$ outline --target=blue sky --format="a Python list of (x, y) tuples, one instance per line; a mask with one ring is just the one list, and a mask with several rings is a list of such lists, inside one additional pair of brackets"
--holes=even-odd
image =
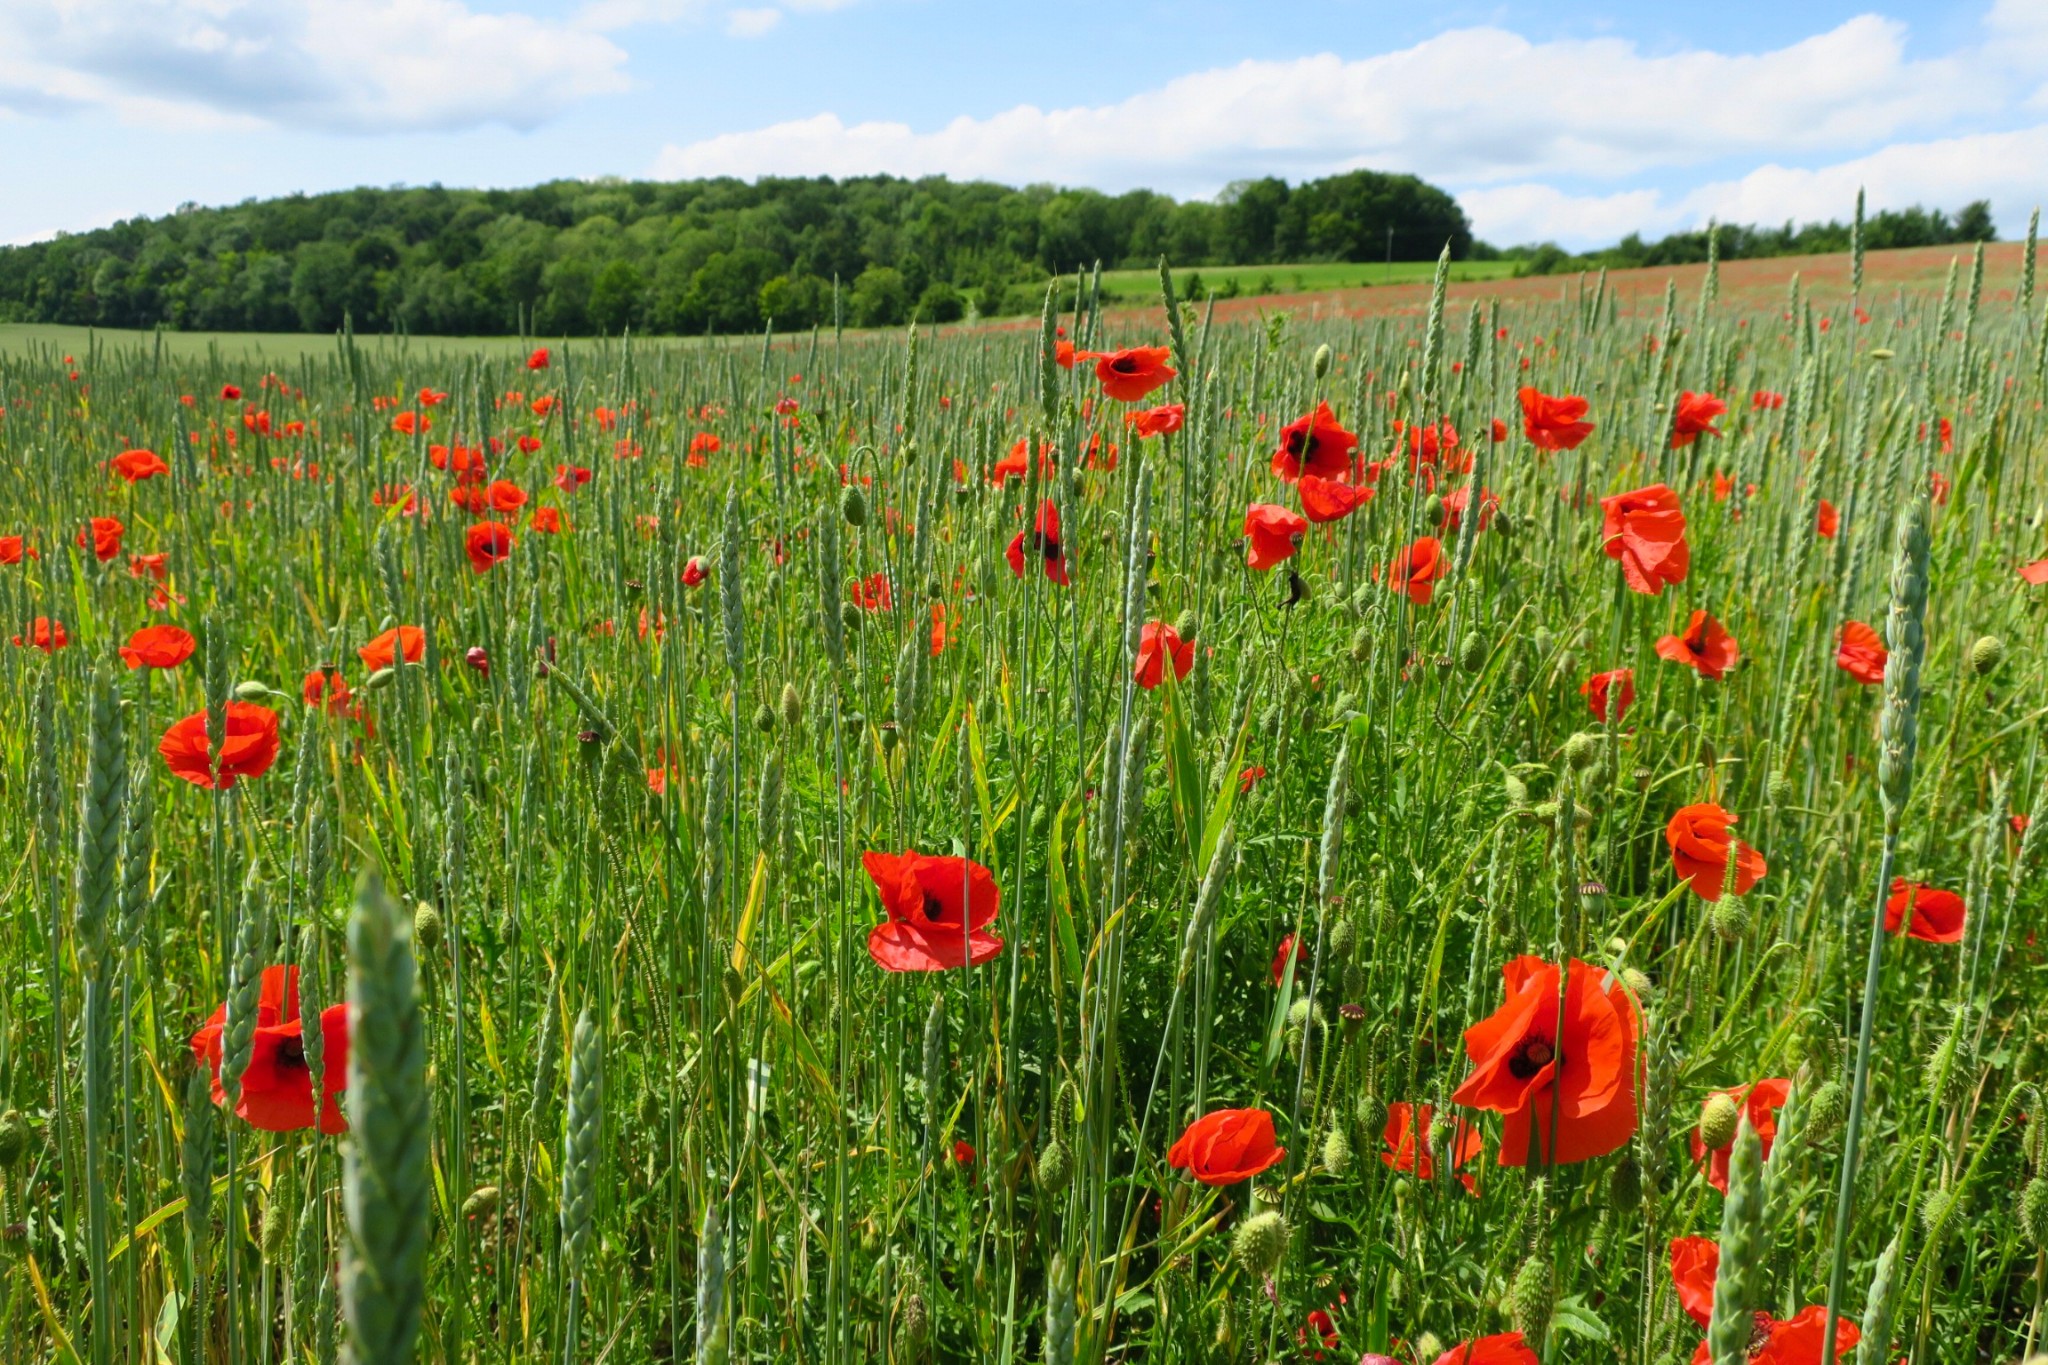
[(364, 184), (516, 185), (560, 177), (896, 171), (1158, 190), (1204, 198), (1241, 175), (1315, 176), (1359, 165), (1416, 172), (1454, 191), (1487, 239), (1590, 245), (1704, 222), (1844, 216), (1860, 183), (1877, 206), (1992, 199), (2003, 229), (2019, 232), (2048, 175), (2048, 0), (1665, 3), (1384, 4), (1376, 0), (1138, 0), (1091, 6), (948, 0), (4, 0), (0, 31), (0, 242), (27, 240), (177, 206)]

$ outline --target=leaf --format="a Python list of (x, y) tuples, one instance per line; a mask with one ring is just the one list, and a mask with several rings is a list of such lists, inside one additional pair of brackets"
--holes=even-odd
[(1587, 1308), (1581, 1295), (1557, 1300), (1552, 1309), (1550, 1328), (1551, 1333), (1562, 1331), (1584, 1339), (1604, 1344), (1611, 1340), (1611, 1333), (1604, 1321)]

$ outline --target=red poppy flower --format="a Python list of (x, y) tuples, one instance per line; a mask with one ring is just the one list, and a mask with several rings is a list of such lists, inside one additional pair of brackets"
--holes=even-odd
[(1249, 792), (1257, 783), (1268, 775), (1267, 770), (1264, 766), (1255, 765), (1244, 768), (1239, 775), (1239, 790), (1241, 795)]
[[(316, 1117), (310, 1070), (304, 1052), (296, 966), (270, 966), (261, 972), (254, 1049), (241, 1081), (241, 1096), (234, 1113), (256, 1128), (271, 1132), (299, 1131), (317, 1126), (323, 1134), (334, 1135), (348, 1130), (335, 1098), (346, 1089), (349, 1052), (349, 1007), (345, 1002), (330, 1006), (320, 1014), (323, 1051), (322, 1098)], [(223, 1003), (190, 1039), (193, 1056), (211, 1069), (213, 1101), (219, 1105), (226, 1097), (221, 1081), (222, 1042), (227, 1009)]]
[[(1786, 1077), (1759, 1080), (1752, 1085), (1715, 1091), (1714, 1095), (1726, 1095), (1745, 1111), (1751, 1126), (1760, 1140), (1762, 1155), (1768, 1159), (1776, 1132), (1776, 1114), (1788, 1099), (1791, 1083)], [(1727, 1143), (1711, 1150), (1706, 1148), (1699, 1128), (1695, 1126), (1689, 1139), (1694, 1163), (1708, 1162), (1708, 1182), (1724, 1195), (1728, 1192), (1730, 1163), (1735, 1139), (1732, 1135)]]
[[(1495, 1013), (1467, 1029), (1463, 1040), (1475, 1068), (1452, 1096), (1456, 1103), (1505, 1114), (1498, 1165), (1519, 1167), (1530, 1161), (1581, 1162), (1613, 1152), (1630, 1140), (1638, 1122), (1634, 1086), (1639, 1017), (1635, 996), (1603, 967), (1572, 959), (1564, 992), (1563, 1031), (1559, 1034), (1559, 970), (1555, 963), (1524, 955), (1505, 965), (1506, 1001)], [(1558, 1132), (1551, 1133), (1554, 1109)]]
[(430, 430), (434, 424), (431, 416), (418, 413), (412, 410), (404, 410), (395, 415), (391, 424), (393, 430), (402, 434), (411, 435)]
[(1673, 1238), (1670, 1244), (1671, 1273), (1682, 1310), (1702, 1328), (1709, 1326), (1719, 1261), (1718, 1244), (1711, 1238), (1696, 1236)]
[(18, 647), (34, 647), (49, 655), (69, 644), (69, 636), (62, 622), (46, 616), (37, 616), (22, 634), (12, 636), (12, 644)]
[(1183, 642), (1173, 626), (1157, 621), (1150, 621), (1143, 626), (1135, 663), (1135, 682), (1146, 691), (1155, 688), (1163, 681), (1166, 664), (1170, 658), (1176, 680), (1185, 679), (1194, 662), (1194, 645), (1190, 642)]
[[(1832, 1359), (1826, 1351), (1826, 1308), (1812, 1304), (1791, 1320), (1778, 1320), (1760, 1309), (1755, 1314), (1746, 1365), (1830, 1365), (1856, 1347), (1861, 1330), (1847, 1318), (1838, 1318)], [(1692, 1365), (1708, 1365), (1712, 1357), (1707, 1342), (1701, 1341), (1692, 1359)]]
[(529, 529), (537, 533), (546, 534), (559, 534), (566, 528), (558, 508), (545, 506), (535, 508), (529, 516)]
[(307, 706), (324, 706), (331, 716), (345, 713), (353, 694), (339, 669), (315, 669), (308, 672), (302, 680), (302, 698)]
[(162, 669), (174, 668), (190, 657), (196, 648), (196, 641), (190, 633), (175, 625), (157, 625), (140, 628), (132, 634), (127, 644), (120, 649), (119, 654), (131, 670), (143, 667)]
[(1540, 450), (1554, 451), (1575, 449), (1594, 429), (1594, 423), (1583, 420), (1588, 409), (1588, 402), (1584, 397), (1547, 395), (1530, 386), (1523, 386), (1517, 393), (1523, 411), (1525, 437)]
[(964, 1140), (956, 1140), (953, 1146), (952, 1153), (955, 1164), (962, 1167), (968, 1167), (973, 1165), (977, 1158), (977, 1152), (971, 1143)]
[(1851, 620), (1842, 626), (1839, 633), (1836, 662), (1839, 668), (1866, 685), (1882, 683), (1888, 657), (1888, 652), (1875, 629), (1864, 623)]
[(1167, 346), (1129, 348), (1112, 353), (1096, 356), (1096, 376), (1106, 397), (1123, 402), (1137, 402), (1176, 377), (1177, 373), (1167, 362), (1171, 352)]
[(119, 519), (110, 517), (93, 517), (77, 535), (76, 542), (81, 548), (89, 548), (100, 562), (111, 560), (120, 554), (125, 527)]
[(1440, 542), (1434, 537), (1422, 537), (1396, 554), (1389, 567), (1388, 578), (1389, 587), (1398, 591), (1405, 591), (1411, 600), (1418, 605), (1427, 605), (1432, 601), (1435, 583), (1447, 576), (1449, 567)]
[(1157, 435), (1174, 433), (1183, 429), (1185, 418), (1185, 405), (1177, 403), (1158, 406), (1130, 414), (1127, 421), (1139, 439), (1148, 439)]
[(1608, 557), (1622, 562), (1626, 582), (1633, 591), (1653, 596), (1660, 595), (1665, 584), (1682, 584), (1689, 571), (1689, 544), (1686, 538), (1686, 521), (1675, 492), (1666, 485), (1659, 484), (1603, 499), (1603, 548)]
[(2028, 583), (2037, 586), (2048, 584), (2048, 557), (2025, 564), (2018, 571), (2019, 576)]
[(1328, 403), (1319, 402), (1315, 411), (1283, 427), (1279, 446), (1272, 456), (1271, 469), (1278, 478), (1291, 482), (1308, 473), (1324, 479), (1342, 480), (1350, 474), (1353, 454), (1358, 446), (1358, 436), (1338, 423)]
[(1907, 937), (1933, 943), (1957, 943), (1963, 938), (1966, 913), (1965, 904), (1961, 896), (1951, 891), (1936, 889), (1895, 876), (1886, 905), (1885, 931), (1896, 935), (1905, 923), (1909, 904), (1911, 908), (1910, 924), (1906, 925)]
[(1069, 340), (1056, 339), (1054, 357), (1056, 362), (1061, 368), (1073, 369), (1079, 355), (1073, 342)]
[(480, 574), (487, 572), (495, 565), (508, 557), (514, 542), (510, 528), (497, 521), (484, 521), (471, 525), (466, 532), (465, 547), (474, 572)]
[(1818, 501), (1815, 532), (1823, 539), (1836, 539), (1839, 527), (1839, 514), (1837, 508), (1825, 498)]
[(934, 971), (985, 963), (999, 954), (1004, 943), (985, 929), (997, 917), (1001, 894), (988, 867), (958, 856), (930, 856), (908, 850), (900, 856), (876, 852), (863, 853), (863, 864), (880, 896), (888, 920), (872, 929), (868, 942), (870, 956), (887, 971)]
[(131, 577), (138, 578), (146, 577), (161, 581), (167, 577), (167, 553), (131, 555), (129, 569)]
[(169, 473), (169, 466), (155, 453), (146, 449), (132, 449), (121, 452), (110, 461), (110, 467), (114, 473), (128, 482), (133, 483)]
[[(1056, 504), (1050, 499), (1044, 499), (1038, 509), (1030, 539), (1032, 555), (1043, 563), (1045, 576), (1060, 585), (1068, 585), (1070, 581), (1064, 556), (1059, 513)], [(1005, 556), (1015, 576), (1022, 578), (1025, 571), (1026, 535), (1020, 531), (1006, 547)]]
[(1215, 1110), (1194, 1121), (1168, 1151), (1169, 1167), (1185, 1172), (1204, 1185), (1219, 1187), (1250, 1179), (1284, 1160), (1286, 1149), (1276, 1146), (1273, 1116), (1262, 1108)]
[(220, 391), (220, 400), (232, 402), (240, 400), (242, 396), (242, 390), (234, 384), (224, 384)]
[(1304, 517), (1276, 504), (1253, 504), (1248, 507), (1244, 524), (1244, 535), (1249, 538), (1248, 567), (1262, 572), (1294, 556), (1310, 523)]
[(572, 493), (590, 481), (592, 474), (588, 468), (563, 464), (557, 464), (554, 484), (563, 491)]
[(26, 558), (40, 558), (39, 553), (35, 548), (27, 545), (23, 536), (19, 535), (0, 536), (0, 565), (12, 565), (21, 563)]
[(1656, 642), (1656, 652), (1664, 659), (1688, 665), (1710, 680), (1719, 680), (1741, 658), (1738, 643), (1721, 623), (1703, 610), (1696, 610), (1691, 615), (1687, 629), (1682, 636), (1665, 635)]
[(1620, 725), (1635, 697), (1632, 669), (1623, 668), (1594, 674), (1582, 684), (1580, 691), (1588, 700), (1591, 711), (1595, 718), (1603, 723)]
[(231, 789), (238, 780), (261, 776), (274, 764), (280, 749), (278, 714), (257, 704), (235, 700), (227, 703), (225, 734), (217, 768), (209, 768), (207, 713), (203, 709), (170, 725), (158, 747), (172, 774), (198, 787)]
[[(1471, 503), (1472, 489), (1468, 483), (1455, 489), (1443, 498), (1442, 505), (1445, 514), (1444, 529), (1454, 532), (1461, 528), (1463, 515)], [(1478, 531), (1483, 532), (1489, 529), (1491, 522), (1501, 503), (1500, 496), (1487, 489), (1480, 489)]]
[[(1435, 1179), (1435, 1145), (1432, 1139), (1433, 1106), (1427, 1103), (1412, 1104), (1403, 1100), (1388, 1103), (1388, 1117), (1381, 1136), (1386, 1149), (1380, 1154), (1382, 1163), (1395, 1171), (1411, 1173), (1424, 1182)], [(1450, 1162), (1454, 1171), (1481, 1155), (1484, 1147), (1484, 1136), (1478, 1129), (1461, 1118), (1456, 1118)], [(1470, 1174), (1460, 1174), (1456, 1177), (1469, 1193), (1476, 1194), (1476, 1182)]]
[(1735, 846), (1736, 895), (1744, 895), (1769, 871), (1763, 855), (1754, 848), (1732, 837), (1729, 830), (1738, 818), (1715, 803), (1696, 803), (1677, 810), (1667, 824), (1666, 836), (1676, 874), (1681, 881), (1689, 881), (1695, 893), (1708, 903), (1718, 902), (1722, 894), (1730, 861), (1731, 842)]
[(1346, 517), (1375, 496), (1375, 489), (1368, 485), (1357, 486), (1312, 474), (1303, 474), (1297, 485), (1303, 512), (1309, 521), (1320, 524)]
[(1765, 390), (1756, 390), (1752, 396), (1752, 410), (1775, 410), (1783, 407), (1786, 397), (1781, 393)]
[(498, 480), (491, 483), (486, 491), (487, 502), (492, 509), (501, 512), (513, 512), (524, 506), (528, 500), (526, 492), (514, 483), (504, 480)]
[[(1027, 439), (1020, 437), (1010, 448), (1006, 455), (991, 468), (989, 476), (990, 482), (1001, 488), (1010, 477), (1025, 478), (1029, 473), (1029, 448)], [(1041, 479), (1050, 479), (1056, 471), (1052, 443), (1040, 441), (1038, 450)]]
[(1497, 444), (1507, 439), (1509, 429), (1506, 422), (1499, 418), (1493, 418), (1490, 424), (1489, 433), (1491, 442)]
[(393, 666), (402, 654), (403, 661), (410, 664), (419, 663), (423, 658), (425, 638), (423, 629), (415, 625), (401, 625), (385, 630), (359, 649), (358, 654), (365, 667), (372, 670)]
[(891, 610), (892, 604), (892, 589), (886, 572), (878, 571), (862, 579), (855, 579), (850, 586), (851, 599), (861, 610), (870, 612)]
[(1298, 948), (1296, 936), (1290, 932), (1282, 938), (1276, 948), (1270, 968), (1270, 978), (1272, 986), (1277, 989), (1282, 984), (1291, 958), (1298, 961)]
[(1538, 1357), (1528, 1346), (1521, 1332), (1507, 1332), (1456, 1345), (1438, 1357), (1433, 1365), (1539, 1365)]
[(708, 577), (705, 563), (701, 556), (692, 556), (686, 563), (680, 576), (682, 582), (686, 587), (695, 588), (701, 585)]
[(526, 361), (526, 368), (530, 371), (546, 370), (550, 366), (550, 357), (548, 348), (542, 347), (532, 351)]
[(1711, 394), (1682, 391), (1675, 405), (1670, 444), (1673, 449), (1689, 446), (1702, 434), (1719, 437), (1724, 434), (1712, 425), (1715, 419), (1727, 411), (1726, 403)]

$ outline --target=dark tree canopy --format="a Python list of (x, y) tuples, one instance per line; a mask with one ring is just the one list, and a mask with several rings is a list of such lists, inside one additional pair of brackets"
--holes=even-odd
[(363, 189), (196, 208), (0, 251), (0, 319), (111, 326), (225, 330), (336, 330), (347, 317), (358, 330), (454, 334), (645, 332), (693, 334), (832, 324), (836, 278), (839, 317), (850, 326), (887, 324), (1034, 309), (1048, 275), (1090, 266), (1211, 265), (1382, 259), (1391, 241), (1397, 259), (1433, 258), (1448, 241), (1456, 258), (1472, 250), (1470, 225), (1452, 197), (1413, 177), (1356, 171), (1292, 187), (1274, 177), (1233, 186), (1218, 202), (1179, 202), (1159, 194), (889, 177), (722, 179), (685, 182), (559, 181), (519, 190)]

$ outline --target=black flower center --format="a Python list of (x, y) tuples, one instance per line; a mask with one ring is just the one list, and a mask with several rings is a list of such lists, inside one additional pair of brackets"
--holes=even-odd
[(298, 1069), (307, 1069), (302, 1038), (291, 1037), (282, 1041), (278, 1049), (277, 1060), (280, 1066)]
[(1063, 556), (1063, 546), (1058, 538), (1043, 531), (1036, 531), (1034, 535), (1034, 543), (1042, 556), (1048, 562), (1058, 562)]
[(1132, 374), (1138, 372), (1139, 364), (1135, 358), (1129, 357), (1120, 357), (1112, 361), (1111, 368), (1119, 374)]
[(1507, 1065), (1511, 1075), (1519, 1080), (1528, 1081), (1556, 1059), (1551, 1041), (1543, 1038), (1531, 1037), (1524, 1039), (1507, 1061)]
[(951, 922), (949, 909), (938, 897), (928, 892), (924, 896), (923, 908), (926, 921), (935, 924), (946, 924)]

